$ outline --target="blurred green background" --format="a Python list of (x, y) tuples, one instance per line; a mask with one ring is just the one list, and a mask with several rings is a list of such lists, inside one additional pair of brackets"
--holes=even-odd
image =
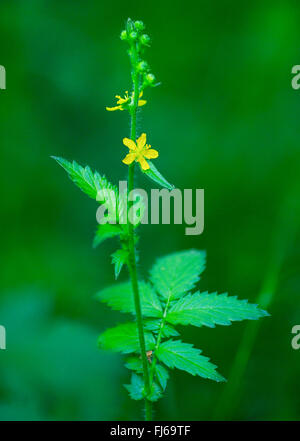
[[(1, 222), (2, 226), (1, 261), (0, 324), (7, 328), (7, 351), (0, 351), (0, 420), (90, 420), (139, 419), (143, 416), (140, 403), (130, 401), (122, 384), (128, 382), (129, 372), (123, 367), (121, 356), (99, 351), (96, 346), (97, 336), (105, 328), (126, 319), (93, 299), (97, 290), (113, 282), (113, 271), (109, 256), (115, 249), (114, 243), (106, 243), (96, 250), (91, 246), (96, 224), (96, 205), (72, 184), (49, 155), (62, 156), (92, 166), (115, 182), (126, 177), (127, 169), (121, 162), (125, 152), (121, 139), (129, 133), (128, 114), (105, 112), (105, 106), (114, 105), (114, 96), (130, 88), (129, 63), (124, 44), (118, 38), (128, 16), (144, 21), (152, 38), (152, 46), (146, 57), (162, 86), (146, 91), (148, 102), (139, 121), (141, 130), (149, 134), (151, 144), (161, 152), (156, 164), (164, 175), (179, 188), (205, 188), (205, 230), (201, 236), (184, 236), (184, 226), (144, 226), (141, 232), (139, 273), (144, 277), (157, 256), (192, 247), (207, 250), (207, 269), (198, 287), (203, 290), (227, 292), (255, 302), (265, 284), (270, 293), (268, 309), (272, 317), (261, 320), (249, 362), (239, 381), (235, 401), (228, 398), (228, 385), (217, 384), (174, 371), (165, 396), (156, 406), (156, 419), (175, 420), (230, 419), (253, 420), (300, 419), (300, 352), (291, 348), (292, 326), (300, 323), (299, 158), (299, 92), (291, 88), (291, 67), (300, 63), (299, 40), (300, 7), (297, 1), (253, 1), (247, 5), (233, 0), (224, 2), (112, 1), (1, 1), (1, 63), (7, 70), (7, 90), (1, 92)], [(215, 362), (224, 376), (228, 378), (247, 323), (242, 322), (228, 327), (182, 329), (184, 341), (193, 343)], [(151, 183), (140, 176), (137, 184), (150, 189)], [(127, 279), (123, 270), (121, 280)]]

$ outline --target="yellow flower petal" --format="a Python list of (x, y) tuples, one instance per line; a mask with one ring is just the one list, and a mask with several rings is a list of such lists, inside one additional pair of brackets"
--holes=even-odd
[(139, 95), (139, 97), (140, 99), (143, 95), (143, 91), (141, 91)]
[(158, 157), (159, 156), (158, 152), (154, 149), (148, 149), (143, 153), (145, 158), (149, 159), (153, 159)]
[(145, 145), (146, 143), (146, 134), (144, 133), (142, 133), (140, 137), (137, 140), (137, 146), (140, 151)]
[(138, 159), (137, 159), (141, 166), (144, 171), (149, 169), (150, 167), (149, 165), (143, 156), (139, 156)]
[(113, 107), (107, 107), (105, 108), (109, 111), (121, 110), (122, 111), (124, 110), (124, 106), (128, 103), (129, 100), (128, 93), (126, 90), (126, 92), (123, 99), (120, 95), (115, 95), (115, 97), (117, 100), (117, 106)]
[(131, 164), (135, 159), (136, 158), (136, 154), (134, 153), (131, 153), (127, 154), (125, 158), (121, 161), (127, 165)]
[(130, 150), (135, 151), (136, 149), (136, 145), (134, 141), (128, 138), (124, 138), (123, 140), (123, 144), (129, 148)]
[(117, 101), (117, 104), (121, 105), (127, 102), (129, 100), (126, 98), (127, 99), (121, 98)]
[(140, 107), (146, 104), (148, 102), (145, 100), (139, 100), (138, 103), (139, 108)]
[(114, 107), (106, 107), (107, 112), (108, 111), (123, 110), (121, 107), (122, 106), (116, 106)]

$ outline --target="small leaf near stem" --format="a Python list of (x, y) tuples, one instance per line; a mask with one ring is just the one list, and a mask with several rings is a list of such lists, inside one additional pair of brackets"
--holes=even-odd
[(150, 387), (152, 387), (156, 365), (157, 359), (156, 352), (158, 351), (163, 335), (163, 330), (166, 323), (166, 319), (170, 302), (171, 298), (171, 295), (167, 300), (160, 326), (157, 338), (152, 356), (152, 362), (150, 372)]

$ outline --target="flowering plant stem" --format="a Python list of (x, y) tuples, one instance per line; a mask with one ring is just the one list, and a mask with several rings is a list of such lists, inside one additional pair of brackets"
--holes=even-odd
[[(149, 395), (150, 391), (150, 383), (144, 333), (140, 298), (138, 284), (136, 263), (135, 240), (135, 236), (133, 224), (129, 221), (128, 226), (128, 247), (129, 251), (128, 262), (128, 267), (133, 291), (136, 316), (139, 339), (143, 370), (144, 386), (146, 395)], [(131, 128), (130, 138), (135, 142), (136, 138), (136, 129), (137, 111), (139, 95), (139, 75), (135, 68), (136, 64), (135, 60), (136, 56), (136, 52), (133, 45), (131, 58), (133, 71), (132, 73), (133, 81), (133, 105), (130, 110)], [(134, 188), (134, 174), (135, 164), (134, 162), (129, 166), (128, 175), (128, 195)], [(147, 421), (152, 420), (152, 404), (146, 397), (145, 402), (145, 418)], [(132, 205), (132, 201), (128, 201), (128, 214)]]
[[(133, 85), (131, 94), (126, 91), (124, 96), (116, 95), (117, 101), (116, 106), (106, 108), (109, 112), (120, 111), (129, 111), (131, 125), (130, 138), (123, 138), (123, 144), (130, 150), (122, 162), (129, 167), (128, 172), (127, 195), (118, 191), (117, 187), (96, 171), (60, 157), (53, 157), (67, 172), (70, 178), (81, 190), (100, 204), (99, 208), (101, 216), (94, 240), (94, 246), (98, 246), (106, 239), (118, 238), (120, 247), (111, 255), (116, 280), (123, 266), (127, 264), (130, 280), (103, 289), (97, 293), (96, 298), (114, 309), (133, 314), (134, 320), (105, 330), (99, 337), (98, 342), (100, 348), (131, 355), (126, 359), (125, 367), (132, 371), (130, 384), (124, 384), (132, 400), (145, 400), (145, 421), (152, 421), (152, 403), (163, 397), (169, 377), (169, 369), (179, 369), (200, 377), (220, 382), (225, 380), (213, 363), (191, 344), (177, 338), (181, 335), (174, 326), (179, 325), (207, 326), (226, 325), (245, 319), (254, 320), (269, 315), (254, 304), (223, 294), (193, 291), (205, 268), (206, 260), (206, 252), (195, 249), (175, 252), (156, 260), (150, 271), (150, 276), (148, 282), (138, 279), (136, 246), (137, 240), (136, 229), (142, 222), (146, 204), (141, 193), (137, 205), (131, 198), (134, 188), (135, 169), (165, 189), (173, 190), (174, 186), (167, 181), (150, 160), (158, 158), (159, 153), (148, 144), (146, 133), (137, 134), (137, 110), (148, 102), (142, 98), (145, 88), (158, 86), (156, 80), (143, 56), (145, 49), (150, 44), (150, 37), (144, 33), (145, 26), (140, 20), (134, 21), (128, 19), (120, 37), (129, 44), (129, 54), (131, 66), (131, 76)], [(127, 222), (123, 222), (123, 216), (127, 212)], [(140, 213), (132, 218), (132, 212), (136, 211)]]

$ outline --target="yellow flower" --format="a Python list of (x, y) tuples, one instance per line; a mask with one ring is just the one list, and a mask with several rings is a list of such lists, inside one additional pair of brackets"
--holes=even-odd
[[(128, 95), (128, 91), (126, 91), (123, 99), (120, 95), (118, 95), (114, 96), (117, 98), (117, 106), (113, 107), (106, 107), (106, 110), (110, 111), (121, 110), (121, 111), (124, 110), (129, 103), (130, 101), (134, 99), (134, 91), (131, 96)], [(147, 101), (145, 100), (140, 100), (139, 98), (138, 105), (139, 107), (145, 105)], [(143, 90), (138, 97), (141, 98), (143, 94)]]
[(144, 133), (137, 139), (136, 144), (133, 140), (126, 138), (123, 139), (123, 144), (128, 147), (130, 151), (122, 161), (124, 164), (128, 165), (135, 161), (140, 163), (142, 170), (148, 170), (150, 167), (146, 159), (153, 159), (158, 157), (158, 153), (155, 149), (151, 149), (151, 145), (146, 145), (146, 134)]

